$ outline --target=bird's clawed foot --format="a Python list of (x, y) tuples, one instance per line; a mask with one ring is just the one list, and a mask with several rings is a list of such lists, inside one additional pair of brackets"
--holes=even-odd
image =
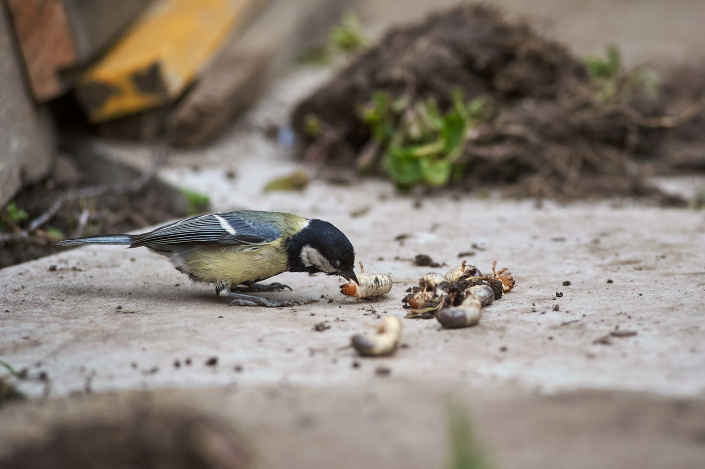
[(283, 307), (292, 306), (296, 303), (290, 301), (282, 300), (271, 300), (255, 295), (232, 292), (225, 296), (233, 299), (230, 304), (230, 306), (252, 306), (275, 307)]
[(263, 284), (255, 283), (252, 283), (241, 286), (236, 286), (231, 288), (231, 291), (236, 292), (269, 292), (280, 291), (286, 289), (293, 290), (290, 286), (283, 284), (279, 283)]

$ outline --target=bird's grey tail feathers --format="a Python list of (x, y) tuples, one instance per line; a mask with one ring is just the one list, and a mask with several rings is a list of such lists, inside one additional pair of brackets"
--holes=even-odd
[(130, 245), (133, 241), (130, 235), (120, 234), (116, 235), (105, 235), (74, 239), (63, 240), (58, 242), (57, 245), (63, 245), (67, 246), (72, 245), (98, 244), (107, 245)]

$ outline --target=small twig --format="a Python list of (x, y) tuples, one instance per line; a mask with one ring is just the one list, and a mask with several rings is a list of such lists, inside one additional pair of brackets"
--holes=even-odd
[(78, 222), (78, 226), (74, 233), (73, 238), (79, 238), (82, 236), (88, 221), (90, 213), (88, 209), (84, 208), (79, 218)]
[(678, 116), (668, 116), (650, 117), (644, 116), (634, 109), (626, 107), (620, 110), (632, 121), (641, 127), (655, 128), (673, 128), (681, 125), (688, 121), (701, 111), (705, 106), (705, 100), (701, 100), (700, 102), (690, 105)]
[(50, 208), (29, 223), (26, 229), (14, 233), (0, 234), (0, 243), (27, 238), (56, 215), (64, 203), (80, 198), (88, 197), (95, 197), (107, 194), (118, 195), (135, 193), (140, 191), (152, 180), (163, 161), (166, 153), (163, 147), (161, 147), (155, 150), (152, 163), (148, 169), (135, 181), (125, 183), (107, 184), (102, 184), (66, 192), (55, 201)]

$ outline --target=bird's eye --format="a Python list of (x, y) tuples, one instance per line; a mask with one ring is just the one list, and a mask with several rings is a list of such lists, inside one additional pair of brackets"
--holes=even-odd
[(339, 262), (341, 261), (336, 259), (336, 260), (333, 261), (333, 265), (337, 268), (340, 267), (341, 262)]

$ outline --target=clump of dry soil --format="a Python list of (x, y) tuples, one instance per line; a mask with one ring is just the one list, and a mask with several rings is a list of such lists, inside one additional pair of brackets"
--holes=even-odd
[[(491, 104), (491, 116), (468, 135), (457, 163), (464, 168), (461, 184), (468, 188), (501, 184), (513, 195), (571, 198), (597, 196), (658, 195), (645, 178), (655, 168), (662, 172), (673, 168), (661, 158), (668, 149), (681, 149), (681, 167), (692, 163), (694, 156), (681, 148), (699, 141), (700, 168), (704, 161), (705, 125), (683, 125), (705, 121), (703, 107), (692, 103), (704, 102), (705, 81), (692, 77), (687, 97), (667, 81), (656, 96), (639, 70), (624, 70), (607, 80), (595, 81), (582, 61), (559, 43), (541, 36), (528, 23), (507, 21), (497, 9), (482, 5), (465, 5), (431, 16), (422, 23), (390, 30), (376, 47), (367, 50), (329, 82), (298, 105), (292, 116), (293, 126), (304, 142), (303, 154), (307, 160), (351, 167), (363, 166), (384, 174), (384, 148), (375, 149), (374, 138), (360, 111), (379, 91), (411, 103), (432, 98), (443, 112), (451, 108), (454, 90), (461, 90), (466, 100), (485, 95)], [(680, 119), (663, 119), (668, 114), (684, 116)], [(311, 132), (310, 122), (317, 122), (318, 132)], [(673, 129), (683, 128), (677, 139)]]

